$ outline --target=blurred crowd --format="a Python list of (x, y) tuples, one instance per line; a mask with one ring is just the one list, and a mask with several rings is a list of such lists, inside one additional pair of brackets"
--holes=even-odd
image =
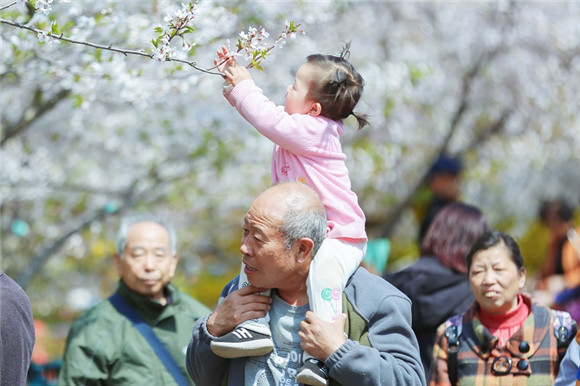
[[(370, 240), (363, 266), (401, 291), (412, 300), (412, 328), (417, 340), (426, 381), (431, 385), (456, 385), (489, 378), (526, 376), (543, 384), (571, 385), (580, 383), (577, 324), (580, 320), (580, 230), (577, 207), (568, 199), (563, 197), (549, 199), (539, 205), (538, 218), (549, 234), (547, 253), (535, 275), (529, 275), (519, 245), (510, 235), (493, 229), (485, 215), (478, 207), (461, 201), (459, 190), (462, 166), (457, 158), (441, 156), (433, 166), (427, 178), (431, 198), (419, 222), (418, 242), (421, 257), (406, 266), (388, 267), (390, 239)], [(49, 326), (39, 320), (33, 320), (30, 306), (25, 293), (3, 272), (2, 302), (2, 383), (40, 385), (70, 384), (74, 378), (63, 378), (63, 357), (52, 358), (45, 346), (50, 334)], [(130, 268), (119, 256), (129, 247), (119, 243), (115, 262), (123, 280), (130, 283)], [(200, 304), (191, 303), (192, 316), (183, 336), (190, 335), (191, 324), (209, 310)], [(160, 295), (163, 301), (171, 301), (182, 295), (172, 286), (170, 295)], [(69, 335), (67, 345), (71, 347), (81, 330)], [(120, 242), (131, 243), (130, 232)], [(23, 332), (17, 340), (13, 331)], [(159, 293), (168, 294), (164, 286)], [(69, 363), (68, 372), (75, 371)], [(173, 245), (168, 253), (174, 253)], [(168, 275), (167, 286), (172, 275)]]

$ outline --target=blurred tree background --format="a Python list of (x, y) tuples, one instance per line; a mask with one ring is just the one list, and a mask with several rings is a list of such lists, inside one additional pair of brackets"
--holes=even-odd
[[(430, 196), (423, 183), (432, 161), (442, 153), (463, 157), (462, 200), (481, 207), (495, 227), (513, 234), (521, 243), (531, 276), (545, 255), (547, 233), (536, 217), (541, 200), (561, 195), (576, 203), (580, 197), (580, 22), (580, 2), (477, 2), (257, 1), (200, 1), (191, 51), (179, 54), (203, 68), (212, 67), (216, 49), (250, 26), (263, 26), (274, 36), (287, 19), (299, 23), (306, 33), (273, 52), (263, 63), (264, 71), (252, 70), (257, 84), (275, 101), (282, 104), (286, 86), (293, 81), (295, 71), (310, 53), (339, 53), (344, 42), (352, 42), (350, 59), (367, 82), (359, 111), (370, 115), (372, 127), (359, 131), (349, 119), (343, 142), (352, 181), (368, 220), (367, 231), (372, 238), (388, 237), (392, 242), (388, 268), (417, 257), (418, 215)], [(250, 201), (269, 184), (271, 145), (240, 117), (221, 95), (223, 79), (175, 62), (161, 62), (83, 45), (41, 42), (35, 33), (4, 22), (0, 24), (1, 182), (1, 268), (23, 286), (32, 300), (35, 317), (50, 325), (57, 343), (50, 347), (51, 355), (58, 356), (71, 319), (115, 289), (118, 278), (111, 261), (119, 218), (126, 212), (152, 211), (166, 214), (175, 222), (179, 239), (180, 269), (175, 283), (209, 306), (215, 305), (221, 286), (239, 271), (239, 241), (241, 220)], [(64, 37), (151, 52), (156, 27), (180, 5), (166, 0), (55, 1), (47, 16), (20, 2), (0, 1), (0, 18), (48, 30), (55, 21)]]

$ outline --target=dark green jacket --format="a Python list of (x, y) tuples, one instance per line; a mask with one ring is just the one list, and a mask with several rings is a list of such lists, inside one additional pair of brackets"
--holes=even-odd
[[(104, 300), (87, 311), (75, 320), (68, 334), (63, 364), (59, 377), (58, 385), (153, 385), (157, 386), (168, 385), (177, 385), (149, 344), (133, 326), (129, 320), (118, 312), (108, 300)], [(170, 283), (166, 289), (171, 293), (171, 302), (165, 306), (132, 291), (121, 280), (117, 291), (137, 312), (150, 326), (181, 368), (185, 377), (189, 380), (185, 365), (185, 350), (190, 338), (193, 325), (198, 318), (211, 312), (208, 308), (196, 300), (182, 293)]]

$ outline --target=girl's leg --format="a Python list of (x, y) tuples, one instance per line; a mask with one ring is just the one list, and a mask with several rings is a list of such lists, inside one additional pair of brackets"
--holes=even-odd
[(342, 311), (342, 293), (350, 276), (351, 276), (363, 260), (366, 249), (366, 242), (363, 242), (355, 244), (336, 239), (325, 239), (321, 247), (312, 261), (307, 281), (308, 293), (310, 305), (310, 309), (326, 321), (334, 321)]
[[(311, 310), (326, 321), (335, 321), (337, 317), (342, 311), (342, 294), (348, 280), (363, 260), (366, 250), (366, 242), (352, 244), (336, 239), (325, 239), (321, 247), (311, 262), (307, 283), (309, 301)], [(323, 362), (304, 352), (303, 357), (304, 364), (297, 375), (297, 381), (311, 385), (326, 384), (328, 376)]]

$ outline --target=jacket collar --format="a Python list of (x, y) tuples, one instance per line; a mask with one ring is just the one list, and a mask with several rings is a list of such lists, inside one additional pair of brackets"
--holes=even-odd
[(133, 291), (120, 279), (117, 293), (130, 304), (141, 317), (146, 321), (150, 323), (155, 323), (159, 321), (175, 314), (176, 305), (180, 304), (180, 294), (176, 287), (170, 283), (164, 288), (167, 299), (167, 305), (162, 305), (157, 301)]
[[(480, 356), (485, 359), (491, 356), (505, 355), (507, 351), (512, 356), (516, 356), (522, 358), (528, 358), (534, 355), (539, 348), (542, 342), (550, 330), (550, 315), (549, 311), (534, 300), (527, 294), (522, 294), (523, 299), (530, 307), (530, 313), (519, 330), (514, 333), (508, 340), (505, 347), (499, 347), (497, 337), (493, 336), (481, 322), (477, 315), (479, 307), (476, 303), (472, 307), (465, 315), (464, 325), (470, 325), (473, 330), (476, 342), (470, 342), (472, 349)], [(522, 344), (527, 345), (527, 351), (523, 352), (521, 348)]]

